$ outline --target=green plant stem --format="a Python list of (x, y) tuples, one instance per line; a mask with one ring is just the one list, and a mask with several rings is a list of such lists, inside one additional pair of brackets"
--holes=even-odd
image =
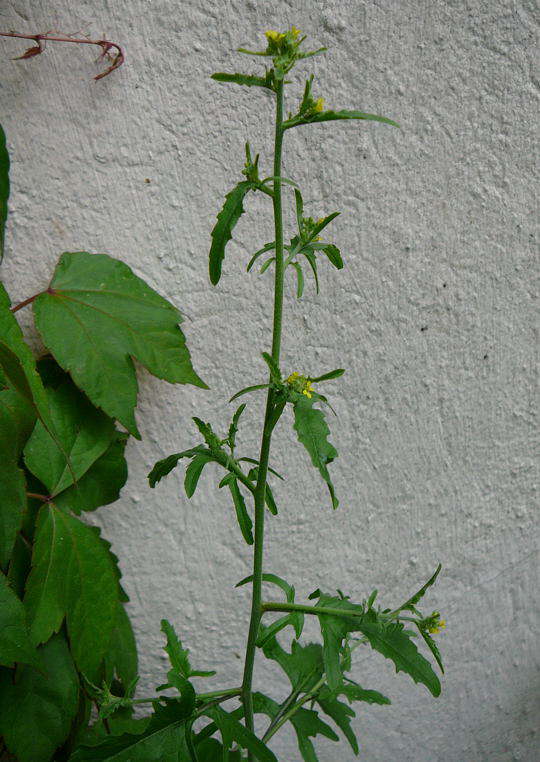
[(230, 698), (241, 694), (241, 687), (237, 687), (235, 688), (227, 689), (210, 692), (197, 695), (197, 700), (209, 701), (210, 700), (221, 697), (226, 698)]
[[(254, 496), (254, 547), (251, 615), (246, 650), (242, 688), (242, 698), (246, 727), (253, 732), (254, 727), (252, 685), (254, 663), (257, 637), (262, 610), (261, 606), (263, 563), (265, 496), (272, 432), (276, 422), (274, 414), (275, 407), (274, 392), (271, 386), (268, 390), (259, 462), (258, 475)], [(283, 232), (281, 186), (281, 163), (283, 132), (283, 82), (279, 82), (276, 92), (276, 115), (275, 120), (273, 204), (276, 246), (275, 254), (274, 311), (273, 317), (272, 358), (279, 365), (281, 341), (283, 302)], [(251, 751), (248, 755), (248, 762), (253, 762)]]
[(325, 615), (350, 618), (363, 617), (365, 612), (355, 612), (337, 608), (313, 606), (299, 604), (279, 603), (267, 602), (261, 604), (262, 612), (288, 612), (295, 611), (315, 615)]

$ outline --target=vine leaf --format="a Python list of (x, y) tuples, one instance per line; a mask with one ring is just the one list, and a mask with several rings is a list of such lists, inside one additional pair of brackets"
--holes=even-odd
[(121, 432), (115, 431), (113, 440), (106, 451), (99, 457), (78, 481), (55, 497), (54, 502), (57, 506), (79, 515), (84, 511), (92, 511), (116, 501), (127, 479), (128, 472), (124, 452), (128, 436)]
[(106, 255), (78, 252), (62, 254), (48, 290), (37, 297), (33, 304), (36, 325), (46, 345), (62, 368), (70, 373), (76, 385), (84, 391), (92, 403), (120, 422), (136, 437), (140, 438), (134, 416), (138, 387), (132, 358), (137, 359), (153, 375), (173, 383), (183, 383), (207, 388), (193, 369), (183, 334), (179, 327), (182, 319), (179, 311), (134, 274), (127, 265)]
[[(48, 388), (49, 406), (53, 423), (64, 452), (59, 449), (47, 430), (39, 420), (24, 450), (25, 463), (28, 469), (47, 487), (50, 496), (54, 497), (78, 481), (105, 452), (110, 445), (115, 434), (114, 422), (104, 413), (93, 406), (83, 394), (68, 379), (56, 388)], [(71, 470), (67, 467), (64, 451), (68, 454)]]
[(304, 445), (311, 458), (313, 464), (318, 470), (328, 486), (333, 508), (337, 508), (339, 504), (334, 489), (327, 466), (337, 457), (338, 453), (328, 440), (329, 429), (322, 411), (313, 407), (313, 401), (302, 395), (298, 395), (298, 399), (294, 403), (294, 414), (295, 420), (294, 427), (297, 432), (299, 441)]
[(6, 137), (2, 127), (0, 124), (0, 262), (2, 261), (4, 252), (5, 231), (8, 209), (8, 201), (10, 189), (9, 178), (9, 171), (10, 165), (9, 156), (6, 145)]
[(248, 180), (239, 183), (226, 195), (224, 205), (217, 216), (217, 222), (211, 233), (212, 241), (209, 257), (209, 271), (211, 283), (215, 286), (220, 280), (226, 245), (232, 237), (232, 231), (243, 212), (243, 200), (248, 192), (256, 188), (256, 184)]
[(4, 574), (0, 573), (0, 664), (11, 668), (17, 662), (27, 664), (33, 664), (39, 666), (37, 655), (34, 645), (30, 641), (25, 610), (22, 603), (10, 586)]
[(34, 424), (34, 413), (27, 401), (12, 389), (2, 389), (0, 393), (0, 558), (0, 568), (5, 567), (9, 561), (18, 531), (21, 527), (27, 502), (25, 478), (18, 466), (19, 455)]
[(30, 666), (19, 666), (15, 683), (7, 670), (0, 673), (0, 733), (8, 749), (22, 762), (49, 762), (54, 752), (68, 737), (73, 719), (77, 712), (79, 701), (79, 680), (67, 643), (62, 636), (56, 635), (38, 650), (42, 666), (40, 670)]
[(338, 111), (330, 110), (319, 112), (308, 115), (297, 114), (283, 123), (283, 128), (286, 129), (302, 125), (339, 120), (365, 120), (381, 122), (397, 127), (400, 127), (396, 122), (388, 118), (377, 115), (356, 110), (342, 110)]
[(47, 641), (53, 633), (57, 632), (65, 618), (73, 656), (78, 668), (92, 683), (96, 681), (101, 661), (107, 652), (110, 639), (114, 628), (120, 591), (116, 566), (106, 543), (101, 540), (98, 529), (86, 525), (50, 503), (42, 506), (37, 518), (31, 570), (27, 583), (24, 601), (27, 613), (32, 641), (35, 645)]
[(115, 675), (121, 682), (125, 690), (137, 678), (138, 666), (137, 648), (135, 638), (130, 620), (122, 603), (118, 601), (116, 607), (116, 614), (113, 628), (107, 651), (105, 655), (105, 672), (107, 684), (111, 683)]

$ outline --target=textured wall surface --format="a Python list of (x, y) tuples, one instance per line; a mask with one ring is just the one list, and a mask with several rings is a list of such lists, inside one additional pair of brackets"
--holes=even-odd
[[(91, 49), (50, 45), (42, 59), (11, 62), (25, 44), (0, 39), (0, 112), (12, 157), (12, 202), (3, 278), (17, 301), (43, 288), (61, 251), (103, 251), (123, 259), (189, 316), (185, 326), (196, 368), (213, 391), (168, 386), (141, 372), (139, 424), (144, 440), (129, 444), (130, 478), (120, 501), (90, 517), (103, 527), (120, 559), (140, 648), (143, 693), (162, 680), (164, 665), (159, 618), (170, 617), (200, 664), (220, 670), (213, 687), (239, 683), (248, 613), (248, 590), (233, 585), (250, 571), (250, 551), (242, 544), (226, 495), (215, 491), (217, 473), (208, 469), (193, 500), (181, 496), (181, 469), (152, 491), (145, 478), (154, 461), (197, 440), (191, 415), (225, 425), (232, 411), (226, 400), (236, 389), (264, 378), (260, 352), (270, 344), (270, 277), (243, 273), (249, 254), (270, 238), (269, 205), (254, 196), (231, 244), (222, 282), (214, 289), (207, 278), (208, 237), (224, 194), (240, 178), (244, 141), (249, 138), (270, 175), (271, 99), (263, 94), (209, 81), (213, 70), (256, 70), (258, 64), (233, 52), (238, 45), (261, 45), (260, 31), (296, 24), (329, 53), (312, 61), (317, 94), (334, 108), (359, 108), (396, 118), (402, 129), (371, 123), (322, 125), (291, 131), (286, 140), (284, 171), (303, 185), (307, 211), (316, 217), (340, 208), (332, 233), (347, 262), (342, 273), (323, 266), (321, 295), (310, 285), (298, 303), (290, 283), (286, 296), (284, 368), (314, 371), (344, 366), (348, 374), (327, 388), (339, 416), (331, 437), (341, 455), (332, 467), (341, 507), (332, 513), (326, 493), (285, 420), (276, 435), (273, 460), (287, 475), (287, 482), (275, 485), (281, 515), (268, 521), (266, 568), (294, 582), (301, 597), (317, 587), (340, 588), (358, 599), (375, 587), (391, 606), (428, 578), (439, 560), (445, 568), (425, 607), (441, 609), (449, 625), (439, 642), (448, 669), (438, 701), (374, 653), (361, 651), (352, 674), (363, 686), (381, 690), (393, 699), (391, 707), (359, 707), (356, 725), (365, 759), (375, 762), (466, 762), (536, 760), (540, 673), (535, 642), (538, 538), (534, 417), (537, 398), (534, 276), (537, 272), (538, 207), (535, 192), (535, 131), (539, 77), (535, 64), (538, 7), (534, 0), (329, 0), (220, 0), (69, 0), (4, 0), (0, 13), (1, 29), (106, 35), (126, 46), (127, 63), (119, 72), (95, 84)], [(261, 418), (260, 398), (251, 397), (239, 441), (247, 454), (255, 451)], [(273, 746), (282, 762), (300, 760), (293, 736), (284, 731)], [(279, 699), (286, 688), (280, 677), (257, 662), (256, 677)], [(350, 748), (318, 742), (321, 762), (352, 761)], [(306, 63), (295, 71), (296, 86), (309, 68)]]

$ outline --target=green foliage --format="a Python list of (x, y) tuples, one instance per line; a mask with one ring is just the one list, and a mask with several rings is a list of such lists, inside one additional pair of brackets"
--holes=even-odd
[(37, 297), (33, 305), (36, 324), (45, 344), (60, 365), (71, 374), (74, 381), (85, 393), (93, 404), (121, 422), (134, 436), (140, 438), (134, 416), (137, 394), (137, 383), (132, 357), (137, 359), (153, 375), (173, 383), (187, 383), (206, 388), (193, 369), (184, 337), (178, 325), (183, 321), (180, 312), (133, 273), (127, 265), (106, 255), (80, 252), (62, 254), (48, 290)]
[(364, 120), (382, 122), (396, 127), (400, 127), (395, 121), (381, 116), (356, 110), (342, 110), (338, 111), (331, 110), (316, 112), (311, 114), (301, 113), (285, 121), (283, 124), (284, 130), (301, 125), (340, 120)]
[(277, 762), (277, 758), (260, 740), (229, 713), (217, 706), (204, 710), (204, 715), (212, 719), (220, 731), (224, 748), (229, 750), (234, 742), (238, 743), (242, 747), (253, 753), (259, 762)]
[(10, 586), (5, 576), (0, 573), (0, 664), (11, 668), (17, 662), (38, 666), (39, 664), (36, 650), (29, 636), (25, 609), (22, 603)]
[(295, 420), (294, 427), (297, 433), (299, 441), (303, 444), (310, 456), (312, 463), (317, 469), (328, 486), (331, 498), (332, 506), (335, 510), (340, 504), (335, 495), (334, 487), (327, 467), (337, 456), (337, 451), (328, 441), (329, 430), (323, 412), (313, 406), (314, 401), (298, 394), (294, 404), (294, 416)]
[(6, 146), (6, 137), (2, 127), (0, 124), (0, 262), (2, 261), (4, 250), (5, 229), (8, 209), (8, 202), (10, 189), (9, 180), (9, 172), (10, 164), (9, 157)]
[(269, 72), (265, 78), (254, 75), (250, 75), (235, 73), (225, 73), (219, 72), (211, 75), (211, 78), (219, 82), (228, 83), (233, 83), (246, 86), (256, 86), (269, 89), (273, 89), (273, 82)]
[(232, 237), (232, 231), (244, 211), (243, 204), (244, 198), (249, 191), (257, 188), (253, 182), (247, 180), (239, 183), (227, 194), (224, 206), (217, 216), (217, 222), (212, 231), (212, 243), (209, 256), (209, 267), (210, 279), (213, 285), (217, 284), (221, 277), (222, 264), (225, 254), (225, 248), (228, 242)]
[(209, 677), (215, 675), (215, 671), (209, 671), (193, 670), (189, 660), (189, 650), (183, 648), (181, 642), (176, 633), (173, 627), (166, 619), (161, 620), (161, 630), (166, 635), (167, 643), (165, 647), (173, 672), (178, 676), (186, 680), (193, 677)]
[(20, 762), (49, 762), (55, 750), (66, 738), (78, 708), (79, 688), (77, 675), (67, 642), (60, 633), (38, 649), (41, 665), (39, 669), (32, 666), (22, 666), (18, 668), (14, 682), (9, 671), (0, 672), (0, 732), (9, 751), (14, 754)]

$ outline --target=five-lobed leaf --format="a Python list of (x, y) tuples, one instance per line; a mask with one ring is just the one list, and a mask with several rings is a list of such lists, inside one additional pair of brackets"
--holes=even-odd
[(180, 312), (133, 273), (127, 265), (106, 255), (78, 252), (62, 254), (48, 290), (37, 297), (33, 304), (36, 325), (46, 345), (62, 368), (70, 373), (76, 385), (84, 391), (92, 403), (120, 422), (136, 437), (140, 437), (134, 417), (138, 386), (132, 358), (136, 359), (152, 374), (171, 383), (182, 383), (207, 388), (193, 369), (183, 333), (178, 325), (183, 321)]
[(211, 283), (215, 286), (220, 280), (226, 245), (232, 237), (232, 231), (243, 212), (243, 200), (248, 192), (256, 188), (255, 184), (248, 179), (239, 183), (226, 195), (224, 205), (217, 216), (217, 221), (211, 233), (212, 241), (209, 257), (209, 272)]

